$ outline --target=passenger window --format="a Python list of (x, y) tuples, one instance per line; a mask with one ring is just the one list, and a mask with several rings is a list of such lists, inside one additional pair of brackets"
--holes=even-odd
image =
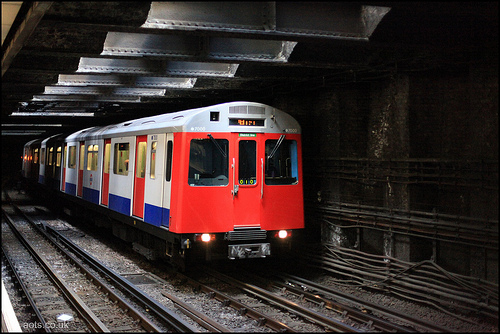
[(114, 147), (114, 168), (113, 170), (114, 174), (123, 175), (127, 176), (128, 175), (129, 165), (129, 143), (117, 143)]
[(167, 154), (166, 173), (166, 181), (170, 182), (171, 181), (172, 165), (172, 157), (173, 147), (173, 143), (170, 139), (167, 144)]
[(139, 178), (144, 178), (145, 176), (146, 159), (147, 153), (147, 143), (145, 142), (139, 142), (138, 145), (137, 150), (138, 158), (136, 172), (136, 177)]
[(106, 143), (105, 146), (104, 163), (104, 173), (109, 174), (110, 166), (110, 153), (111, 145), (110, 143)]
[(45, 148), (42, 148), (41, 151), (41, 164), (45, 164)]
[(239, 142), (239, 153), (238, 176), (238, 181), (240, 185), (252, 185), (256, 184), (256, 142), (252, 140), (243, 140)]
[(156, 155), (157, 141), (152, 141), (151, 146), (150, 166), (150, 177), (151, 179), (155, 179), (155, 171), (156, 159)]
[(213, 137), (209, 139), (194, 139), (191, 141), (189, 162), (188, 183), (192, 186), (224, 186), (228, 185), (228, 178), (229, 162), (228, 151), (229, 142), (225, 139), (214, 139)]
[(56, 158), (56, 166), (59, 167), (61, 166), (61, 147), (60, 145), (57, 149)]
[(97, 171), (98, 157), (98, 145), (89, 145), (88, 147), (87, 160), (87, 170)]
[(266, 161), (265, 172), (265, 185), (289, 185), (298, 183), (298, 167), (297, 146), (297, 142), (294, 140), (271, 140), (267, 140), (265, 146)]
[(67, 154), (67, 145), (64, 145), (63, 161), (63, 168), (66, 168), (67, 166), (67, 160), (66, 162)]
[(48, 152), (47, 164), (51, 166), (52, 164), (53, 166), (53, 149), (55, 148), (51, 147), (50, 148)]
[(80, 149), (79, 164), (79, 170), (83, 170), (85, 155), (85, 147), (84, 145), (80, 145)]
[(35, 150), (33, 162), (36, 164), (38, 164), (39, 149), (38, 148), (36, 149)]
[(70, 146), (69, 151), (69, 168), (70, 168), (74, 169), (76, 166), (76, 146)]

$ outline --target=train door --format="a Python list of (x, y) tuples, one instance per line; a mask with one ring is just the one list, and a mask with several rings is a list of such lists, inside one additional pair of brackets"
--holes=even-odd
[(82, 197), (83, 189), (83, 172), (84, 168), (85, 150), (85, 142), (81, 140), (80, 145), (79, 157), (78, 172), (78, 179), (77, 192), (77, 196)]
[(169, 227), (170, 212), (171, 198), (171, 188), (172, 170), (173, 148), (173, 134), (169, 133), (166, 137), (165, 170), (165, 178), (163, 190), (163, 206), (161, 222), (161, 226)]
[(145, 184), (146, 159), (147, 157), (147, 136), (146, 135), (142, 136), (137, 136), (136, 141), (135, 170), (134, 180), (133, 203), (133, 210), (132, 214), (137, 217), (142, 218), (144, 217), (144, 206)]
[(66, 171), (67, 161), (67, 145), (66, 143), (64, 144), (63, 155), (62, 169), (61, 186), (61, 191), (64, 192), (65, 192)]
[(233, 176), (233, 187), (234, 227), (245, 227), (260, 226), (260, 216), (262, 177), (263, 160), (258, 158), (262, 154), (258, 154), (259, 148), (258, 141), (262, 135), (253, 133), (233, 133), (233, 142), (236, 143), (236, 152), (232, 159), (231, 164)]
[(110, 166), (111, 144), (111, 139), (106, 139), (104, 143), (103, 162), (102, 173), (102, 181), (101, 200), (101, 204), (108, 206), (109, 188), (109, 178)]

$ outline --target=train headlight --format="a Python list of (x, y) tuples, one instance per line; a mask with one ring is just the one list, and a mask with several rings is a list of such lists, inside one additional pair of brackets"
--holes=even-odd
[(276, 232), (275, 237), (282, 239), (284, 239), (291, 236), (291, 231), (289, 230), (280, 230)]
[(195, 241), (209, 242), (216, 239), (216, 235), (215, 234), (211, 234), (206, 233), (202, 234), (195, 234)]

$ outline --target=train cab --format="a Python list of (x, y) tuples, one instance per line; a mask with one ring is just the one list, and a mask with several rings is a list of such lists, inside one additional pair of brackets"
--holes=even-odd
[(196, 242), (203, 238), (225, 244), (229, 258), (265, 257), (271, 254), (271, 242), (279, 246), (280, 238), (290, 234), (292, 230), (304, 228), (302, 177), (302, 154), (300, 126), (291, 116), (274, 108), (257, 103), (241, 102), (215, 106), (197, 114), (185, 121), (184, 130), (174, 134), (174, 164), (172, 190), (177, 196), (172, 199), (169, 226), (170, 230), (180, 234), (193, 233)]

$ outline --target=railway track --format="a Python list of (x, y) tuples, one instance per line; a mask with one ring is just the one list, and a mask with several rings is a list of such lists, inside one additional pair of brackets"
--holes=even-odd
[[(369, 302), (341, 292), (332, 288), (289, 274), (284, 274), (276, 273), (275, 275), (283, 280), (282, 282), (276, 280), (271, 283), (283, 291), (289, 291), (323, 307), (331, 309), (335, 309), (340, 306), (341, 312), (346, 312), (347, 316), (366, 321), (371, 321), (374, 327), (383, 331), (395, 331), (399, 332), (410, 331), (441, 332), (448, 332), (450, 330), (436, 324), (414, 317), (408, 315), (404, 313)], [(391, 319), (391, 324), (378, 317), (373, 318), (372, 314), (378, 314)], [(346, 303), (355, 305), (356, 309), (340, 303), (334, 303), (333, 300), (340, 300)], [(401, 322), (407, 324), (404, 326), (398, 326), (394, 322)], [(410, 326), (415, 329), (409, 328)]]
[[(14, 218), (2, 208), (3, 215), (11, 233), (3, 229), (3, 238), (6, 255), (10, 258), (13, 268), (16, 268), (20, 279), (29, 289), (26, 295), (31, 295), (34, 301), (34, 307), (38, 309), (45, 323), (41, 322), (42, 327), (47, 328), (54, 327), (63, 330), (85, 330), (99, 332), (133, 331), (140, 332), (162, 330), (146, 318), (126, 301), (104, 285), (100, 278), (83, 268), (75, 258), (63, 249), (55, 246), (54, 240), (46, 235), (44, 239), (40, 237), (41, 230), (26, 222)], [(59, 322), (58, 327), (53, 323), (55, 319)]]
[(381, 306), (344, 293), (331, 287), (325, 286), (295, 275), (279, 272), (269, 272), (265, 279), (250, 273), (246, 273), (247, 277), (253, 276), (271, 289), (273, 288), (277, 289), (283, 293), (290, 293), (305, 301), (311, 302), (319, 306), (333, 311), (355, 320), (361, 323), (366, 323), (374, 329), (386, 332), (394, 331), (399, 332), (414, 332), (418, 331), (433, 332), (446, 332), (450, 331), (449, 329), (423, 320), (392, 309)]
[[(37, 329), (39, 329), (44, 332), (52, 332), (51, 328), (46, 324), (45, 320), (30, 293), (28, 288), (24, 283), (11, 260), (6, 254), (2, 245), (1, 249), (2, 251), (2, 278), (6, 285), (10, 284), (13, 286), (13, 290), (17, 292), (15, 297), (22, 301), (20, 312), (24, 318), (21, 322), (25, 324), (33, 324), (33, 328), (28, 328), (25, 325), (24, 331), (31, 332)], [(34, 328), (36, 323), (38, 328)]]
[(364, 332), (366, 328), (355, 326), (355, 324), (350, 324), (350, 319), (339, 319), (327, 316), (310, 308), (305, 307), (258, 286), (238, 280), (232, 276), (227, 275), (208, 267), (204, 267), (204, 272), (216, 278), (242, 290), (248, 294), (252, 295), (261, 300), (263, 300), (279, 309), (283, 309), (290, 313), (298, 316), (306, 321), (313, 323), (323, 328), (327, 331), (340, 332)]
[[(336, 313), (340, 320), (349, 323), (349, 327), (366, 331), (399, 332), (451, 332), (451, 329), (393, 309), (369, 302), (324, 285), (319, 284), (301, 277), (283, 272), (269, 270), (259, 273), (251, 273), (240, 267), (234, 266), (229, 270), (223, 268), (224, 274), (211, 268), (203, 268), (204, 272), (263, 300), (300, 315), (303, 310), (314, 315), (303, 315), (310, 321), (323, 326), (329, 331), (339, 330), (330, 324), (323, 323), (323, 319), (335, 318), (334, 313)], [(317, 313), (324, 314), (318, 318), (314, 318)], [(208, 288), (200, 285), (202, 291)]]
[[(188, 284), (193, 287), (194, 291), (207, 294), (208, 298), (217, 300), (224, 306), (228, 306), (236, 310), (240, 314), (255, 320), (259, 326), (264, 326), (279, 332), (297, 332), (289, 326), (273, 317), (259, 311), (247, 303), (244, 303), (237, 299), (232, 297), (227, 294), (205, 284), (203, 284), (197, 280), (183, 274), (177, 272), (174, 276), (178, 279), (180, 284)], [(163, 292), (164, 295), (169, 296), (169, 293)]]
[[(32, 296), (36, 306), (45, 321), (44, 327), (50, 323), (50, 327), (54, 327), (55, 318), (64, 315), (73, 321), (65, 323), (66, 330), (86, 330), (91, 329), (95, 331), (111, 331), (100, 321), (95, 321), (97, 317), (82, 300), (64, 281), (58, 273), (49, 264), (43, 253), (47, 254), (48, 250), (42, 248), (47, 246), (38, 244), (36, 246), (22, 236), (27, 231), (19, 232), (18, 227), (13, 221), (10, 221), (11, 234), (3, 229), (3, 242), (7, 249), (6, 253), (12, 263), (14, 268), (17, 268), (20, 278), (29, 289), (27, 293)], [(6, 215), (7, 220), (9, 221), (10, 216)], [(39, 326), (35, 324), (32, 326)]]
[[(129, 295), (135, 295), (134, 299), (148, 299), (144, 295), (139, 292), (132, 290), (137, 290), (129, 280), (119, 275), (108, 268), (107, 269), (94, 258), (47, 224), (37, 224), (44, 227), (40, 230), (44, 231), (46, 235), (72, 254), (80, 259), (95, 271), (99, 270), (103, 272), (102, 276), (105, 276), (105, 280), (110, 282), (118, 287)], [(262, 326), (269, 327), (272, 331), (287, 332), (293, 332), (302, 330), (296, 330), (280, 321), (275, 319), (275, 315), (267, 315), (256, 310), (248, 303), (243, 303), (237, 300), (208, 287), (204, 287), (209, 293), (209, 299), (214, 298), (220, 300), (223, 306), (230, 306), (237, 311), (239, 315), (253, 319), (257, 326)], [(162, 294), (169, 299), (185, 314), (198, 323), (202, 327), (211, 332), (228, 332), (233, 330), (218, 323), (202, 312), (198, 311), (193, 307), (182, 301), (182, 299), (164, 290)], [(314, 331), (323, 331), (327, 328), (331, 331), (360, 331), (340, 322), (337, 324), (329, 324), (325, 321), (321, 324), (317, 325)], [(153, 313), (163, 306), (152, 303), (148, 307), (149, 313)], [(312, 317), (309, 315), (309, 319), (305, 318), (305, 322), (309, 322), (309, 327)], [(194, 283), (198, 288), (195, 290), (200, 290), (200, 284)], [(184, 331), (197, 331), (192, 328)], [(296, 323), (300, 320), (295, 319), (291, 322)], [(160, 282), (160, 286), (166, 284), (165, 282)], [(284, 313), (289, 313), (286, 307)], [(253, 304), (260, 304), (256, 300)]]
[[(182, 297), (178, 297), (163, 290), (163, 295), (170, 299), (180, 311), (204, 329), (195, 328), (185, 324), (176, 314), (141, 291), (132, 281), (130, 276), (121, 275), (115, 272), (101, 263), (91, 255), (75, 244), (68, 238), (57, 231), (48, 224), (41, 223), (43, 233), (50, 239), (57, 243), (61, 247), (86, 264), (87, 270), (98, 271), (104, 278), (105, 284), (110, 284), (123, 292), (137, 304), (142, 304), (147, 313), (163, 321), (160, 322), (167, 323), (176, 331), (183, 332), (198, 332), (206, 330), (212, 332), (232, 332), (232, 330), (218, 323), (207, 315), (181, 300)], [(165, 284), (158, 276), (153, 279), (161, 286)], [(180, 323), (173, 325), (169, 323), (176, 320)], [(42, 213), (47, 213), (42, 210), (35, 210)], [(147, 331), (156, 331), (154, 328)]]
[[(35, 305), (46, 305), (61, 304), (61, 310), (55, 310), (48, 313), (69, 314), (78, 314), (72, 318), (71, 324), (77, 324), (75, 330), (84, 330), (104, 332), (115, 331), (132, 331), (163, 332), (165, 328), (178, 332), (194, 332), (199, 331), (172, 312), (148, 297), (127, 280), (100, 263), (84, 251), (73, 245), (63, 236), (59, 234), (47, 225), (38, 225), (33, 222), (15, 222), (6, 211), (2, 209), (5, 220), (11, 230), (11, 234), (6, 230), (2, 233), (12, 242), (8, 245), (16, 248), (17, 252), (27, 249), (31, 257), (36, 259), (37, 265), (26, 255), (21, 259), (11, 261), (18, 264), (30, 263), (25, 273), (23, 280), (27, 280), (29, 275), (37, 277), (31, 274), (37, 268), (44, 271), (42, 281), (52, 285), (41, 290), (42, 296), (50, 296), (58, 300), (51, 299), (40, 302), (35, 299)], [(143, 312), (138, 310), (125, 298), (114, 292), (114, 287), (110, 287), (108, 281), (112, 281), (118, 289), (123, 290), (135, 299), (139, 299), (147, 311)], [(142, 313), (154, 314), (165, 327), (160, 327)], [(82, 261), (92, 265), (91, 269), (83, 265)], [(35, 283), (31, 283), (27, 285), (41, 285)], [(20, 241), (16, 246), (16, 238)], [(25, 220), (30, 218), (24, 215)], [(95, 275), (92, 271), (100, 273)], [(15, 251), (9, 250), (9, 254)], [(78, 255), (79, 259), (74, 254)]]

